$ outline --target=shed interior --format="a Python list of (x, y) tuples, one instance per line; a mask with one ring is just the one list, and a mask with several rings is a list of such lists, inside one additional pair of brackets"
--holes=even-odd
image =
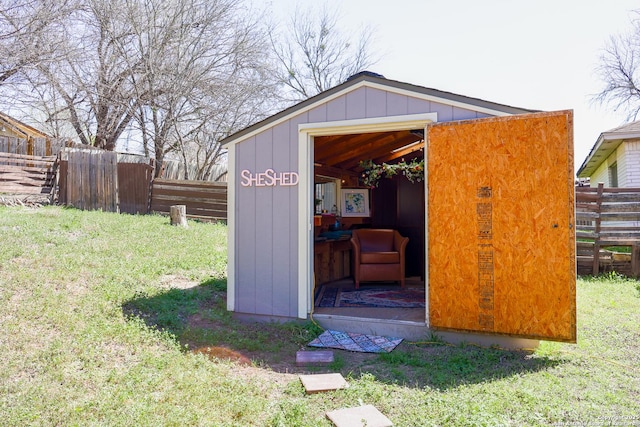
[[(333, 286), (351, 290), (354, 286), (352, 248), (349, 240), (351, 231), (360, 228), (385, 228), (397, 230), (410, 240), (406, 249), (405, 274), (409, 287), (424, 289), (425, 265), (425, 194), (424, 181), (412, 183), (403, 176), (381, 179), (376, 187), (370, 188), (364, 185), (362, 161), (372, 160), (375, 164), (406, 162), (424, 157), (424, 129), (322, 136), (314, 137), (314, 189), (315, 195), (314, 260), (315, 294), (317, 299), (322, 289)], [(424, 322), (425, 308), (416, 309), (345, 307), (319, 307), (316, 301), (316, 312), (360, 317), (387, 318)], [(369, 195), (369, 216), (342, 216), (340, 190), (364, 189)], [(400, 284), (385, 282), (371, 282), (362, 284), (361, 289), (398, 289)]]

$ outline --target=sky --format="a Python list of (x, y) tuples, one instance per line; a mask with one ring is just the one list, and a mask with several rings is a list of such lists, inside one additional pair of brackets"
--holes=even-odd
[(640, 2), (627, 0), (421, 0), (270, 0), (275, 20), (285, 21), (287, 16), (297, 5), (326, 5), (339, 10), (341, 31), (356, 33), (366, 26), (373, 27), (375, 38), (371, 46), (381, 59), (369, 69), (390, 79), (517, 107), (546, 111), (572, 109), (574, 113), (574, 132), (575, 170), (579, 168), (601, 133), (625, 123), (626, 114), (592, 102), (593, 95), (602, 90), (604, 83), (595, 72), (603, 50), (610, 37), (630, 30), (634, 10), (640, 10)]

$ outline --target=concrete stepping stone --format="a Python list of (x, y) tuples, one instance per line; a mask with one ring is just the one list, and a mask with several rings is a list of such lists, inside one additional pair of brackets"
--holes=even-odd
[(388, 418), (372, 405), (364, 405), (362, 406), (335, 410), (326, 413), (327, 418), (332, 421), (336, 427), (390, 427), (394, 425)]
[(348, 384), (344, 378), (340, 373), (333, 373), (329, 374), (322, 374), (300, 375), (299, 376), (307, 394), (329, 391), (347, 388)]

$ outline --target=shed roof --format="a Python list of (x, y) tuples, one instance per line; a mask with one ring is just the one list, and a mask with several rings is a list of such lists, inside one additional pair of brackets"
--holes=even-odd
[(391, 92), (410, 94), (414, 96), (464, 108), (480, 111), (490, 115), (503, 114), (521, 114), (537, 112), (540, 110), (525, 109), (497, 103), (444, 91), (389, 79), (375, 73), (364, 71), (349, 78), (345, 82), (305, 100), (235, 133), (222, 140), (221, 144), (225, 145), (242, 140), (266, 127), (277, 123), (297, 114), (310, 109), (330, 99), (352, 91), (364, 86), (382, 88)]
[(624, 140), (635, 139), (640, 138), (640, 121), (634, 121), (609, 130), (601, 133), (577, 173), (577, 177), (584, 178), (589, 177), (595, 172), (602, 162), (610, 156)]

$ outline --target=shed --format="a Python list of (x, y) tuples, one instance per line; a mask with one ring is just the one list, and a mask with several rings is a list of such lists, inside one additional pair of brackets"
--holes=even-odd
[[(536, 112), (397, 81), (366, 72), (228, 137), (223, 142), (228, 149), (229, 174), (228, 199), (228, 309), (238, 318), (276, 321), (313, 318), (326, 328), (418, 339), (435, 331), (446, 339), (471, 341), (510, 346), (530, 346), (540, 339), (576, 342), (574, 199), (572, 111)], [(419, 308), (387, 310), (376, 307), (318, 307), (318, 293), (325, 282), (349, 287), (353, 282), (351, 244), (342, 236), (356, 228), (393, 228), (409, 238), (405, 270), (412, 288), (425, 299)], [(402, 175), (380, 180), (374, 189), (363, 182), (363, 161), (389, 165), (424, 162), (424, 180), (409, 181)], [(347, 212), (346, 200), (355, 196), (365, 203), (358, 212)], [(375, 282), (360, 288), (378, 289)]]

